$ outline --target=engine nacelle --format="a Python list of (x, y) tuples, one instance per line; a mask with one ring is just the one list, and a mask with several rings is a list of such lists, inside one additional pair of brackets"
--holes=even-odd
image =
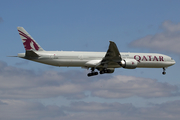
[(120, 64), (123, 68), (130, 69), (135, 69), (137, 67), (138, 63), (139, 62), (134, 59), (125, 59), (121, 61)]

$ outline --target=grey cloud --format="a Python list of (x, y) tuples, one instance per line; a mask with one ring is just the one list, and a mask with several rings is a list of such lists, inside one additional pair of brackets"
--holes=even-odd
[(122, 120), (166, 120), (179, 120), (180, 116), (179, 114), (180, 110), (180, 101), (170, 101), (172, 102), (168, 102), (160, 104), (156, 104), (150, 107), (136, 107), (131, 104), (111, 103), (98, 103), (92, 102), (88, 103), (82, 102), (75, 102), (71, 104), (71, 106), (64, 108), (66, 111), (75, 112), (72, 114), (74, 114), (73, 118), (69, 118), (69, 120), (87, 119), (88, 120), (94, 119), (103, 120), (107, 120), (111, 119), (115, 120), (119, 120), (120, 117), (121, 119)]
[(130, 103), (123, 104), (115, 102), (116, 103), (108, 103), (86, 102), (80, 101), (76, 102), (72, 102), (70, 105), (66, 106), (48, 105), (46, 106), (38, 102), (32, 102), (31, 98), (32, 99), (47, 98), (62, 96), (69, 99), (81, 99), (87, 97), (85, 94), (85, 91), (89, 91), (91, 96), (106, 98), (125, 98), (129, 97), (136, 96), (147, 98), (158, 97), (169, 97), (179, 95), (179, 89), (177, 86), (166, 83), (162, 83), (155, 80), (145, 78), (141, 78), (130, 76), (121, 76), (123, 75), (115, 76), (99, 76), (90, 78), (86, 77), (85, 72), (76, 71), (60, 72), (52, 71), (48, 71), (37, 73), (32, 70), (21, 69), (15, 67), (9, 66), (4, 62), (0, 61), (0, 119), (4, 120), (61, 120), (79, 120), (83, 119), (90, 120), (94, 119), (103, 120), (110, 120), (108, 119), (119, 120), (120, 117), (123, 120), (166, 120), (179, 120), (180, 116), (180, 101), (174, 101), (168, 102), (161, 104), (153, 104), (149, 107), (136, 107)]
[(164, 21), (161, 26), (162, 29), (166, 32), (174, 33), (175, 32), (180, 32), (180, 23), (178, 23), (176, 24), (171, 21)]
[(84, 120), (82, 119), (90, 120), (94, 119), (103, 120), (111, 120), (109, 119), (117, 120), (121, 119), (122, 120), (172, 120), (179, 120), (180, 116), (180, 101), (172, 101), (160, 104), (155, 104), (149, 107), (136, 107), (129, 103), (122, 104), (120, 103), (111, 103), (83, 102), (81, 101), (72, 103), (68, 106), (61, 106), (51, 105), (45, 106), (40, 103), (36, 102), (31, 102), (19, 100), (1, 100), (6, 104), (0, 104), (0, 119), (13, 120), (20, 120), (18, 119), (27, 120), (80, 120)]
[(134, 41), (129, 44), (129, 46), (133, 47), (150, 49), (153, 50), (166, 51), (174, 53), (180, 54), (180, 48), (179, 50), (180, 42), (180, 23), (177, 23), (177, 24), (170, 21), (164, 21), (160, 27), (163, 31), (154, 35), (148, 35), (140, 39)]
[(30, 62), (27, 60), (22, 60), (22, 61), (15, 64), (16, 65), (26, 65)]
[(129, 111), (130, 113), (130, 109), (132, 111), (136, 111), (136, 109), (133, 105), (129, 103), (125, 104), (121, 104), (116, 102), (117, 103), (102, 103), (92, 102), (86, 103), (88, 102), (78, 101), (80, 102), (75, 102), (71, 103), (70, 107), (64, 107), (66, 106), (61, 107), (64, 109), (62, 110), (73, 112), (110, 112), (123, 111), (121, 112), (125, 111)]
[(167, 97), (179, 95), (179, 90), (177, 86), (171, 85), (167, 83), (162, 83), (155, 80), (145, 78), (141, 78), (129, 76), (123, 76), (119, 75), (119, 76), (112, 77), (111, 79), (105, 80), (100, 80), (91, 84), (91, 89), (93, 97), (94, 96), (106, 98), (125, 98), (133, 96), (137, 96), (146, 98), (161, 97)]
[(75, 71), (61, 72), (52, 71), (48, 71), (37, 73), (31, 70), (27, 70), (9, 66), (4, 62), (0, 62), (0, 99), (27, 99), (48, 98), (62, 96), (68, 99), (80, 99), (88, 97), (84, 92), (89, 91), (91, 96), (95, 96), (97, 97), (113, 99), (114, 98), (126, 98), (134, 96), (137, 96), (145, 98), (164, 97), (168, 97), (175, 96), (179, 95), (179, 89), (176, 85), (172, 85), (167, 83), (162, 83), (155, 80), (145, 78), (141, 78), (130, 76), (124, 76), (120, 75), (112, 77), (113, 76), (105, 77), (98, 76), (96, 77), (88, 78), (84, 72)]
[(33, 72), (35, 71), (22, 69), (10, 66), (3, 62), (0, 62), (0, 83), (1, 81), (0, 88), (0, 98), (4, 98), (4, 99), (8, 98), (19, 99), (23, 98), (27, 99), (32, 98), (47, 98), (51, 97), (64, 96), (68, 98), (74, 98), (78, 99), (85, 97), (85, 95), (83, 92), (83, 87), (78, 84), (74, 84), (64, 78), (63, 73), (59, 73), (54, 71), (48, 71), (41, 73), (37, 73)]
[(40, 119), (42, 120), (46, 118), (46, 119), (48, 118), (50, 120), (49, 118), (55, 118), (57, 116), (63, 116), (66, 114), (57, 106), (52, 105), (46, 106), (43, 105), (43, 104), (36, 102), (31, 102), (16, 100), (1, 100), (6, 104), (0, 104), (0, 119), (3, 120), (40, 120)]

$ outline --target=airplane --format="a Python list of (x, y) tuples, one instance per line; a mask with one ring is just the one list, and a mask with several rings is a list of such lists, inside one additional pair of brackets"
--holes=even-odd
[(80, 67), (84, 68), (91, 69), (91, 72), (87, 74), (88, 77), (98, 75), (98, 72), (94, 70), (98, 70), (100, 74), (109, 73), (113, 73), (115, 70), (115, 68), (136, 69), (134, 68), (163, 68), (163, 70), (162, 74), (165, 75), (166, 73), (165, 71), (167, 67), (171, 66), (175, 64), (175, 61), (170, 57), (166, 55), (155, 53), (138, 53), (122, 52), (120, 53), (117, 46), (114, 41), (109, 41), (110, 43), (107, 52), (99, 52), (71, 51), (45, 51), (30, 35), (23, 27), (17, 27), (18, 31), (23, 43), (25, 49), (25, 53), (18, 53), (17, 57), (37, 62), (54, 66), (65, 67)]

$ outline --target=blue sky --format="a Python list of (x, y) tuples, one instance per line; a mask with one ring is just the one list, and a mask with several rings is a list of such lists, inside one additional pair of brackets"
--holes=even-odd
[[(138, 120), (158, 120), (163, 119), (179, 120), (180, 104), (179, 59), (180, 52), (179, 48), (180, 44), (180, 22), (179, 9), (180, 0), (153, 0), (149, 1), (141, 0), (97, 0), (37, 0), (1, 0), (0, 9), (0, 39), (1, 43), (0, 58), (0, 119), (15, 120), (42, 120), (56, 120), (62, 119), (67, 120), (92, 119), (109, 120), (107, 119)], [(88, 78), (86, 75), (89, 71), (79, 68), (54, 67), (17, 58), (6, 57), (20, 53), (25, 51), (17, 30), (18, 25), (24, 27), (39, 44), (46, 50), (83, 51), (107, 51), (110, 39), (117, 44), (120, 52), (152, 52), (165, 54), (172, 57), (176, 61), (175, 65), (168, 68), (164, 77), (162, 74), (162, 69), (144, 69), (138, 68), (133, 70), (129, 70), (121, 68), (116, 70), (113, 74), (104, 75)]]

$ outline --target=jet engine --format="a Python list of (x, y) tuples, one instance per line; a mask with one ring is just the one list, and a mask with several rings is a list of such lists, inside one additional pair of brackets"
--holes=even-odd
[(138, 61), (137, 61), (134, 59), (125, 59), (120, 62), (120, 66), (127, 69), (135, 69), (137, 66), (138, 65)]

